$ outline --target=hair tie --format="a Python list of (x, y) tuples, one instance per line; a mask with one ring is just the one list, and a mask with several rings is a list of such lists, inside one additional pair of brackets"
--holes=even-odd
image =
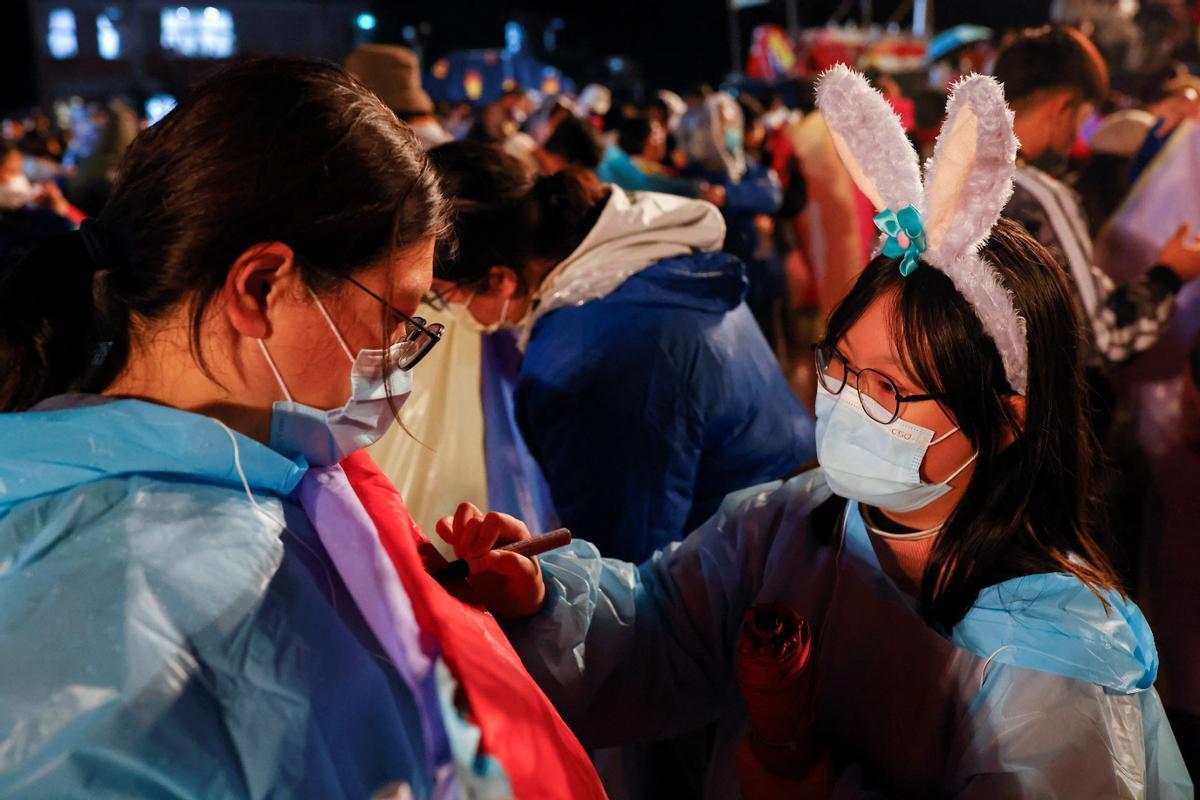
[(102, 229), (99, 224), (89, 217), (83, 220), (80, 225), (78, 231), (93, 271), (102, 271), (110, 266)]

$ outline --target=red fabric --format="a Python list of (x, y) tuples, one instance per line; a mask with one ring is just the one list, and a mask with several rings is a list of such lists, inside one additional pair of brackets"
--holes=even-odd
[(68, 203), (66, 214), (64, 216), (76, 226), (80, 225), (87, 217), (85, 213), (76, 207)]
[(737, 649), (737, 680), (748, 710), (750, 732), (740, 744), (736, 756), (736, 767), (744, 800), (762, 800), (786, 797), (804, 800), (830, 797), (834, 774), (828, 752), (818, 739), (815, 723), (817, 678), (812, 633), (805, 621), (784, 605), (769, 604), (750, 608), (745, 615)]
[[(792, 309), (817, 307), (817, 282), (810, 265), (805, 260), (802, 248), (797, 247), (784, 256), (784, 269), (788, 284), (788, 305)], [(786, 124), (769, 137), (769, 149), (771, 160), (771, 166), (785, 193), (793, 176), (792, 162), (800, 160), (792, 139), (787, 133)], [(795, 219), (784, 222), (795, 227), (797, 241), (802, 241), (806, 233), (799, 214)]]
[(790, 162), (797, 158), (796, 149), (789, 136), (784, 134), (784, 128), (782, 127), (778, 130), (768, 135), (767, 146), (770, 157), (770, 167), (780, 181), (782, 190), (786, 191), (792, 174), (790, 167)]
[(494, 618), (484, 609), (453, 597), (426, 572), (418, 547), (428, 544), (407, 511), (397, 490), (365, 452), (356, 453), (340, 463), (351, 485), (380, 534), (381, 540), (410, 598), (419, 626), (438, 640), (442, 656), (467, 695), (474, 720), (483, 733), (482, 747), (501, 762), (517, 798), (605, 798), (605, 793), (597, 775), (581, 745), (526, 670)]
[(902, 127), (905, 133), (910, 133), (916, 129), (916, 116), (915, 101), (907, 97), (887, 97), (886, 99), (900, 119)]
[(760, 761), (773, 773), (785, 777), (802, 778), (822, 753), (814, 728), (817, 683), (816, 666), (812, 659), (812, 634), (805, 621), (788, 608), (777, 603), (750, 608), (745, 615), (737, 649), (736, 673), (740, 690), (746, 702), (751, 731), (765, 743), (790, 743), (790, 748), (759, 746), (757, 738), (753, 744)]

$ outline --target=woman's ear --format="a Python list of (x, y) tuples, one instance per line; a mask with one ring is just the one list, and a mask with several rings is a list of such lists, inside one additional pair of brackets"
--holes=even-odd
[(496, 265), (491, 267), (488, 274), (488, 294), (493, 295), (503, 300), (513, 298), (520, 293), (521, 283), (516, 271), (507, 266)]
[(242, 336), (259, 339), (270, 337), (271, 327), (268, 311), (271, 305), (279, 300), (295, 283), (299, 276), (294, 264), (294, 253), (288, 245), (280, 242), (270, 242), (252, 246), (236, 258), (228, 272), (224, 289), (226, 315), (234, 329)]
[(1000, 449), (1002, 450), (1013, 444), (1016, 439), (1017, 431), (1022, 432), (1025, 430), (1027, 406), (1027, 400), (1024, 395), (1010, 394), (1002, 398), (1002, 402), (1006, 405), (1010, 419), (1016, 427), (1016, 431), (1011, 427), (1006, 426), (1001, 436)]

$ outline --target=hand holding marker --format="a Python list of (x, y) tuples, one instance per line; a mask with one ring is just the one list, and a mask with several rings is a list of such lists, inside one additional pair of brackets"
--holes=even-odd
[[(572, 539), (570, 531), (564, 527), (541, 536), (522, 540), (494, 548), (492, 552), (508, 552), (529, 558), (569, 544)], [(472, 559), (458, 559), (431, 573), (439, 583), (445, 584), (467, 577), (471, 571)]]

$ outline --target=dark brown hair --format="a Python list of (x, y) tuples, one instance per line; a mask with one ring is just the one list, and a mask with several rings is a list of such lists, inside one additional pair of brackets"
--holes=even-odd
[[(827, 337), (836, 343), (877, 298), (894, 298), (891, 326), (904, 364), (926, 391), (942, 396), (940, 403), (979, 452), (971, 481), (940, 535), (923, 579), (922, 606), (929, 621), (948, 631), (967, 613), (981, 589), (1012, 577), (1043, 572), (1070, 572), (1098, 592), (1118, 588), (1118, 578), (1095, 538), (1099, 525), (1094, 477), (1099, 461), (1097, 446), (1085, 412), (1085, 385), (1082, 368), (1083, 334), (1064, 275), (1049, 253), (1015, 223), (1001, 218), (981, 252), (997, 268), (1027, 326), (1029, 373), (1024, 426), (1018, 426), (1005, 399), (1012, 393), (997, 349), (973, 310), (943, 272), (923, 264), (907, 278), (900, 274), (897, 260), (879, 256), (868, 265), (847, 297), (831, 313)], [(1013, 434), (1014, 444), (1001, 448), (1004, 435)]]
[(445, 229), (446, 210), (439, 182), (415, 137), (377, 98), (341, 69), (328, 63), (292, 58), (271, 58), (240, 62), (198, 85), (168, 116), (138, 136), (123, 161), (111, 198), (91, 230), (49, 240), (0, 276), (0, 411), (21, 410), (53, 394), (79, 389), (102, 390), (124, 367), (130, 348), (131, 318), (152, 322), (184, 302), (190, 307), (192, 350), (203, 367), (198, 336), (205, 312), (224, 284), (229, 266), (240, 254), (257, 243), (279, 241), (293, 248), (303, 282), (317, 291), (332, 289), (348, 275), (378, 262), (390, 252), (440, 234)]
[(1109, 80), (1107, 68), (1098, 50), (1082, 32), (1069, 26), (1054, 25), (1020, 32), (1004, 44), (995, 61), (994, 75), (1004, 86), (1005, 96), (1009, 103), (1016, 105), (1038, 93), (1046, 90), (1067, 89), (1073, 92), (1079, 100), (1100, 104), (1108, 98)]
[(641, 156), (652, 133), (652, 124), (648, 115), (641, 113), (636, 113), (629, 115), (623, 116), (617, 125), (618, 146), (626, 153), (631, 156)]
[(515, 158), (494, 147), (476, 142), (451, 142), (431, 150), (430, 157), (440, 174), (453, 203), (453, 241), (439, 242), (437, 257), (438, 276), (461, 286), (482, 290), (487, 288), (489, 269), (499, 265), (511, 267), (522, 281), (521, 291), (529, 291), (539, 278), (529, 271), (531, 262), (559, 262), (576, 249), (598, 219), (609, 193), (590, 172), (570, 169), (537, 178)]
[(596, 129), (588, 123), (572, 115), (560, 121), (543, 146), (546, 152), (557, 155), (565, 160), (569, 165), (589, 170), (596, 170), (603, 160), (604, 144)]

